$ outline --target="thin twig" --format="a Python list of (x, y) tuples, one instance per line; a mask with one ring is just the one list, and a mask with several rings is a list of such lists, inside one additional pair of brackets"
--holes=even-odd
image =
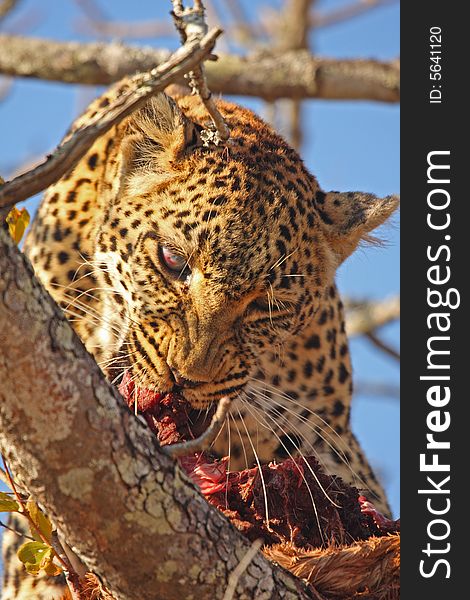
[(6, 475), (8, 487), (9, 486), (13, 492), (18, 503), (23, 513), (27, 513), (24, 506), (23, 500), (18, 492), (14, 481), (7, 464), (5, 457), (2, 454), (1, 456), (4, 467), (4, 472)]
[(0, 520), (0, 527), (2, 527), (10, 531), (19, 537), (27, 539), (31, 541), (36, 541), (33, 537), (26, 534), (22, 532), (20, 532), (4, 523)]
[[(5, 458), (2, 454), (2, 459), (4, 466), (5, 471), (9, 482), (9, 485), (13, 491), (16, 499), (20, 507), (21, 512), (27, 519), (30, 526), (32, 530), (35, 530), (41, 541), (45, 544), (49, 546), (50, 544), (48, 540), (47, 540), (38, 526), (31, 516), (29, 511), (26, 507), (21, 496), (18, 492), (14, 481), (7, 463)], [(57, 559), (61, 564), (64, 569), (67, 570), (68, 566), (58, 554)]]
[(90, 34), (90, 32), (106, 37), (116, 39), (132, 39), (155, 38), (166, 36), (170, 36), (174, 30), (170, 23), (164, 22), (160, 20), (150, 20), (129, 22), (107, 21), (92, 19), (87, 17), (79, 21), (74, 28), (77, 32)]
[(354, 386), (354, 391), (355, 395), (363, 395), (386, 398), (394, 400), (399, 400), (400, 396), (400, 386), (379, 381), (358, 381)]
[(8, 486), (9, 486), (9, 479), (5, 470), (1, 467), (0, 468), (0, 480)]
[(222, 397), (219, 401), (216, 411), (213, 416), (210, 424), (206, 431), (196, 439), (163, 447), (162, 449), (165, 453), (174, 458), (202, 451), (208, 448), (215, 439), (224, 423), (232, 401), (227, 397)]
[[(9, 479), (7, 471), (1, 467), (0, 468), (0, 480), (4, 482), (9, 488), (10, 486), (10, 479)], [(26, 490), (19, 484), (15, 482), (16, 487), (18, 492), (18, 487), (21, 491), (21, 494), (25, 495)], [(0, 455), (4, 463), (5, 464), (3, 455)]]
[(242, 3), (237, 0), (226, 0), (226, 9), (230, 12), (231, 18), (234, 23), (231, 28), (236, 38), (243, 45), (254, 45), (262, 40), (265, 40), (269, 37), (268, 32), (264, 27), (263, 22), (261, 21), (257, 23), (250, 22), (250, 19)]
[(109, 36), (115, 38), (127, 38), (131, 37), (138, 38), (151, 37), (155, 38), (164, 35), (171, 35), (174, 31), (171, 23), (158, 20), (147, 20), (139, 22), (119, 22), (112, 20), (104, 10), (93, 0), (74, 0), (84, 15), (85, 19), (84, 27), (78, 27), (78, 30), (89, 32), (91, 30), (104, 36)]
[(75, 131), (72, 136), (62, 142), (54, 152), (38, 167), (0, 186), (0, 209), (11, 206), (43, 190), (59, 179), (63, 174), (74, 167), (92, 145), (96, 139), (105, 133), (129, 114), (145, 104), (151, 96), (155, 95), (184, 74), (192, 69), (209, 55), (221, 30), (215, 28), (202, 39), (187, 44), (172, 55), (169, 60), (147, 73), (136, 75), (121, 82), (127, 84), (126, 89), (116, 100), (98, 112), (94, 118), (89, 121), (88, 125)]
[(400, 361), (400, 354), (397, 350), (390, 346), (386, 343), (380, 338), (374, 330), (365, 334), (368, 340), (379, 349), (398, 361)]
[[(207, 82), (202, 64), (198, 64), (189, 74), (189, 83), (194, 93), (199, 95), (211, 118), (216, 132), (202, 132), (206, 135), (201, 135), (202, 139), (207, 143), (213, 143), (217, 144), (228, 140), (230, 136), (230, 131), (224, 119), (217, 108), (208, 87)], [(207, 25), (205, 21), (205, 9), (202, 0), (194, 0), (193, 8), (184, 8), (182, 0), (172, 0), (173, 8), (172, 14), (174, 19), (175, 25), (180, 34), (183, 47), (195, 40), (199, 41), (207, 34)]]
[(343, 7), (323, 13), (314, 12), (310, 21), (311, 26), (318, 28), (332, 26), (361, 15), (370, 10), (394, 4), (398, 4), (398, 0), (358, 0)]
[(248, 567), (255, 556), (263, 545), (263, 539), (256, 539), (252, 544), (235, 569), (231, 573), (228, 580), (228, 584), (222, 600), (232, 600), (236, 591), (237, 585), (241, 577)]
[(65, 572), (67, 585), (69, 589), (72, 600), (84, 600), (84, 596), (81, 592), (80, 578), (60, 543), (57, 536), (53, 533), (51, 537), (51, 542), (47, 540), (38, 526), (31, 516), (16, 488), (15, 484), (5, 459), (2, 455), (5, 471), (9, 484), (13, 491), (20, 507), (21, 512), (27, 519), (31, 528), (35, 530), (41, 541), (52, 548), (58, 561), (61, 565)]

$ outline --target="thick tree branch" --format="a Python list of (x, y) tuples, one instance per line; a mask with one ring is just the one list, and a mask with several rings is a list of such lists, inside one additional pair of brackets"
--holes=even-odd
[(164, 63), (146, 73), (138, 74), (127, 80), (126, 90), (118, 96), (116, 100), (98, 112), (85, 127), (78, 129), (69, 137), (41, 164), (35, 168), (0, 186), (0, 209), (22, 201), (48, 187), (77, 164), (98, 137), (102, 135), (126, 116), (146, 103), (150, 97), (161, 91), (196, 66), (209, 55), (221, 30), (215, 29), (210, 32), (200, 41), (195, 40), (177, 51)]
[[(207, 83), (212, 92), (219, 93), (260, 97), (267, 100), (282, 98), (300, 99), (313, 98), (355, 100), (371, 100), (394, 103), (399, 101), (399, 61), (385, 62), (370, 60), (337, 60), (313, 57), (308, 51), (289, 51), (291, 52), (254, 54), (246, 57), (231, 55), (219, 55), (219, 61), (206, 64)], [(128, 74), (148, 70), (168, 59), (171, 52), (147, 47), (142, 48), (116, 43), (88, 43), (63, 42), (9, 35), (0, 35), (0, 74), (82, 84), (107, 85)]]
[[(154, 436), (127, 408), (114, 390), (108, 385), (99, 369), (45, 290), (35, 279), (28, 261), (13, 244), (3, 228), (0, 232), (0, 364), (0, 449), (7, 457), (16, 477), (44, 507), (64, 538), (90, 570), (102, 577), (107, 587), (122, 600), (173, 599), (189, 598), (196, 591), (201, 600), (223, 598), (231, 573), (248, 550), (249, 544), (216, 509), (209, 505), (188, 480), (174, 461), (161, 451)], [(302, 582), (277, 567), (258, 554), (238, 581), (236, 598), (306, 599), (311, 597)]]

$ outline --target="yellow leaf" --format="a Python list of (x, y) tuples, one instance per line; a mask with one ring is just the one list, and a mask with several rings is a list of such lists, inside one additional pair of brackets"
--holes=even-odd
[(49, 563), (43, 568), (45, 572), (48, 576), (55, 576), (59, 575), (64, 571), (59, 566), (55, 564), (52, 561)]
[(54, 551), (49, 545), (37, 541), (33, 542), (26, 542), (18, 549), (17, 554), (18, 558), (24, 565), (27, 572), (33, 575), (37, 575), (42, 569), (49, 575), (57, 575), (61, 573), (61, 569), (54, 565), (53, 560), (55, 555)]
[(12, 512), (19, 511), (19, 504), (8, 494), (0, 491), (0, 512)]
[(25, 207), (20, 210), (18, 210), (15, 205), (10, 211), (7, 216), (6, 221), (9, 227), (10, 234), (16, 243), (19, 244), (28, 225), (30, 221), (30, 216)]
[[(44, 515), (32, 498), (31, 496), (26, 503), (26, 508), (32, 520), (36, 525), (45, 540), (50, 543), (52, 538), (52, 525), (46, 515)], [(37, 541), (42, 541), (42, 538), (34, 527), (30, 527), (32, 537)]]

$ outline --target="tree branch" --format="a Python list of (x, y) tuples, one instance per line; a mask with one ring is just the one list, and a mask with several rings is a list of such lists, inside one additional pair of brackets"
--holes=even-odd
[(146, 103), (150, 97), (161, 91), (171, 83), (175, 81), (183, 74), (191, 70), (209, 55), (221, 30), (215, 29), (208, 33), (200, 42), (196, 40), (179, 49), (164, 63), (153, 69), (149, 73), (137, 74), (127, 81), (128, 85), (123, 93), (119, 94), (116, 100), (98, 112), (88, 125), (77, 130), (60, 145), (45, 161), (35, 168), (0, 186), (0, 209), (22, 201), (44, 189), (56, 181), (70, 169), (74, 167), (92, 145), (96, 139), (129, 114)]
[[(200, 600), (222, 598), (231, 573), (248, 550), (249, 544), (218, 511), (199, 494), (174, 461), (160, 450), (155, 437), (128, 409), (108, 383), (58, 308), (35, 278), (29, 263), (2, 228), (0, 235), (0, 340), (3, 351), (0, 360), (0, 449), (6, 455), (17, 478), (43, 506), (63, 537), (89, 569), (101, 577), (107, 587), (122, 600), (154, 600), (157, 589), (159, 597), (171, 600), (189, 597), (196, 590)], [(303, 583), (257, 554), (238, 583), (237, 593), (245, 598), (304, 599), (311, 597)], [(187, 566), (188, 548), (193, 562)]]
[(9, 15), (9, 13), (15, 9), (17, 4), (18, 4), (18, 0), (0, 0), (0, 21), (1, 21)]
[(379, 349), (393, 358), (398, 361), (400, 361), (400, 353), (394, 348), (389, 345), (374, 331), (366, 332), (367, 339), (375, 346)]
[(80, 8), (84, 15), (85, 19), (84, 23), (79, 23), (77, 30), (90, 34), (90, 32), (104, 36), (109, 36), (114, 38), (118, 38), (139, 37), (137, 38), (151, 37), (155, 38), (159, 36), (174, 34), (174, 29), (169, 21), (155, 20), (148, 19), (140, 22), (133, 21), (119, 22), (112, 20), (104, 10), (93, 0), (75, 0), (75, 4)]
[[(278, 26), (273, 29), (276, 33), (274, 41), (277, 48), (281, 51), (305, 51), (309, 49), (309, 35), (310, 31), (309, 22), (309, 13), (311, 8), (314, 4), (314, 0), (286, 0), (282, 12), (280, 13)], [(288, 132), (288, 141), (296, 150), (300, 151), (303, 142), (302, 111), (302, 102), (298, 99), (288, 100), (288, 101), (280, 106), (285, 118)]]
[(313, 12), (310, 21), (311, 26), (317, 28), (328, 27), (362, 15), (372, 10), (394, 4), (398, 4), (398, 0), (357, 0), (346, 5), (328, 12)]
[(314, 0), (285, 0), (284, 6), (278, 20), (276, 45), (283, 50), (296, 50), (307, 49), (309, 45), (308, 40), (310, 28), (309, 21), (309, 13), (312, 5), (314, 4)]
[(375, 301), (345, 301), (346, 315), (346, 324), (348, 335), (351, 336), (364, 335), (370, 333), (383, 326), (400, 318), (400, 300), (399, 296), (394, 296), (383, 300)]
[[(219, 61), (206, 64), (207, 83), (213, 93), (219, 93), (260, 97), (267, 100), (282, 98), (300, 99), (313, 98), (355, 100), (371, 100), (394, 103), (399, 101), (399, 61), (385, 62), (370, 60), (339, 60), (313, 57), (307, 50), (276, 53), (253, 54), (246, 57), (227, 54), (219, 56)], [(0, 74), (37, 78), (46, 80), (95, 85), (108, 85), (128, 74), (148, 70), (168, 59), (171, 53), (167, 50), (132, 46), (116, 43), (89, 43), (63, 42), (9, 35), (0, 35)]]
[(379, 381), (372, 381), (367, 380), (363, 381), (358, 381), (354, 386), (354, 391), (355, 395), (363, 395), (375, 397), (386, 398), (399, 401), (400, 397), (400, 386), (390, 383)]
[[(193, 41), (200, 41), (207, 33), (207, 25), (205, 19), (205, 8), (201, 0), (194, 0), (193, 7), (183, 8), (183, 0), (172, 0), (173, 8), (172, 16), (176, 27), (180, 34), (181, 40), (183, 47), (189, 44)], [(188, 75), (189, 85), (193, 92), (198, 94), (212, 120), (215, 131), (211, 137), (207, 137), (206, 131), (206, 140), (211, 141), (217, 144), (228, 140), (230, 136), (230, 131), (223, 117), (217, 108), (207, 84), (204, 67), (200, 62)]]

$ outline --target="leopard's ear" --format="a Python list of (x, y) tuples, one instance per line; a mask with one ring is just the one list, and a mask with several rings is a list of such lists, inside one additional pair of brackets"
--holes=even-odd
[(157, 180), (159, 173), (163, 178), (166, 174), (178, 169), (178, 163), (185, 154), (195, 147), (201, 145), (198, 126), (187, 118), (174, 100), (166, 94), (162, 93), (152, 98), (141, 109), (130, 115), (127, 121), (127, 125), (121, 148), (122, 164), (121, 168), (123, 178), (128, 179), (127, 184), (136, 184), (135, 178), (139, 179), (139, 187), (145, 183), (145, 178), (151, 175), (153, 183)]
[(388, 219), (399, 205), (399, 196), (392, 195), (381, 198), (374, 195), (361, 192), (327, 192), (317, 191), (315, 195), (315, 206), (321, 221), (325, 235), (338, 259), (338, 265), (342, 262), (354, 251), (361, 240), (368, 241), (375, 241), (369, 234)]

